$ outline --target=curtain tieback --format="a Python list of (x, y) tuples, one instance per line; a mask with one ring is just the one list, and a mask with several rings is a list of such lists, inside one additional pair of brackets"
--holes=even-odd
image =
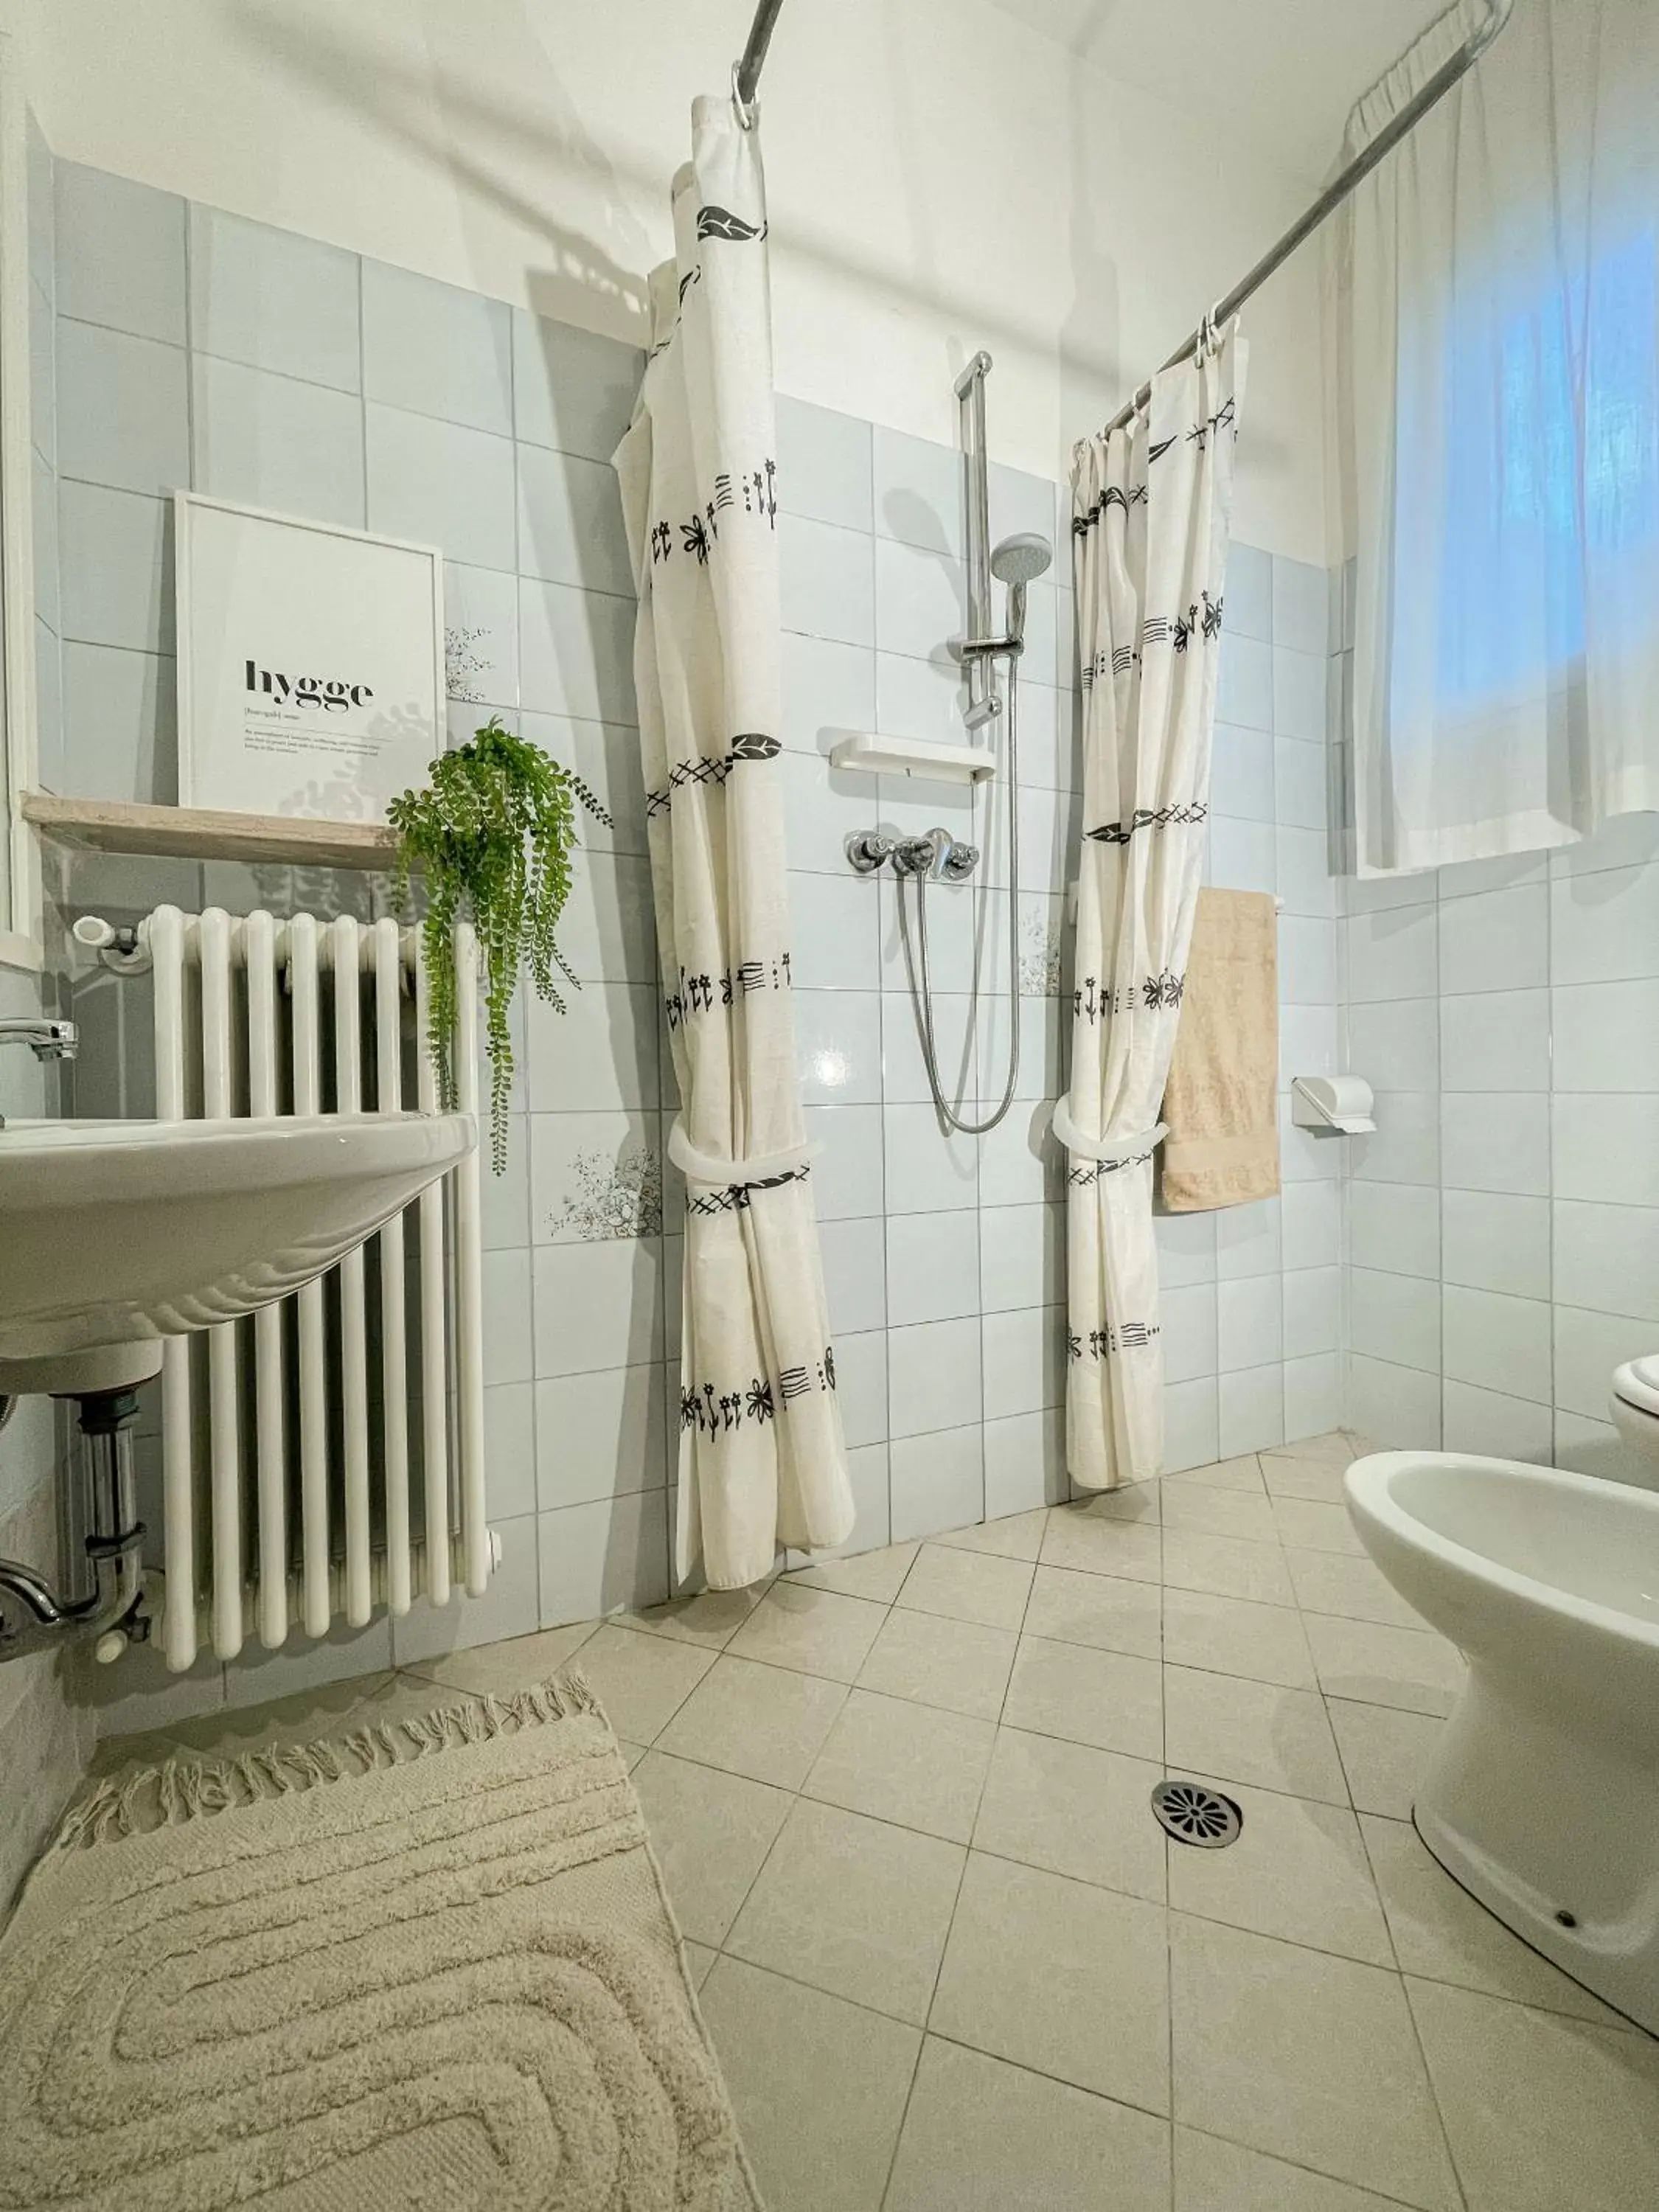
[(1160, 1121), (1149, 1129), (1124, 1139), (1096, 1139), (1086, 1137), (1073, 1121), (1066, 1100), (1058, 1100), (1054, 1106), (1051, 1116), (1052, 1132), (1068, 1152), (1076, 1157), (1120, 1165), (1149, 1152), (1167, 1135), (1167, 1125)]
[(744, 1158), (722, 1158), (700, 1152), (692, 1144), (678, 1115), (672, 1124), (667, 1142), (668, 1156), (690, 1181), (717, 1187), (761, 1183), (781, 1179), (807, 1167), (823, 1146), (805, 1142), (766, 1155)]

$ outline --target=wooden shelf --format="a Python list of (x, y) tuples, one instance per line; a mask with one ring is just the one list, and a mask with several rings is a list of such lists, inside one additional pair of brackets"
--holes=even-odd
[(396, 862), (396, 833), (385, 824), (352, 824), (302, 818), (187, 809), (175, 806), (62, 798), (42, 793), (25, 793), (21, 803), (22, 817), (53, 843), (83, 850), (169, 858), (295, 863), (374, 871), (389, 871)]

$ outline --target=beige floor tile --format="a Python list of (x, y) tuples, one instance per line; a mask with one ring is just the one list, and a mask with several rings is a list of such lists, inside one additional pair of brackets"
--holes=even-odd
[(1659, 2197), (1659, 2043), (1635, 2031), (1613, 2031), (1442, 1984), (1409, 1978), (1407, 1987), (1470, 2212), (1650, 2212)]
[(720, 1656), (661, 1735), (659, 1747), (666, 1752), (790, 1790), (799, 1790), (821, 1748), (847, 1694), (844, 1686), (821, 1678), (726, 1656)]
[(1080, 1644), (1154, 1660), (1162, 1656), (1162, 1595), (1157, 1584), (1041, 1565), (1036, 1568), (1025, 1615), (1024, 1632), (1057, 1641)]
[(1163, 1519), (1160, 1483), (1156, 1478), (1096, 1494), (1090, 1499), (1087, 1510), (1094, 1516), (1115, 1521), (1158, 1524)]
[(1283, 1552), (1298, 1604), (1306, 1611), (1419, 1629), (1428, 1626), (1393, 1588), (1370, 1559), (1285, 1546)]
[(1279, 1540), (1267, 1497), (1225, 1488), (1171, 1483), (1165, 1492), (1163, 1518), (1166, 1529), (1177, 1528), (1205, 1534), (1229, 1536), (1261, 1544), (1276, 1544)]
[(884, 2212), (1012, 2212), (1024, 2206), (1046, 2212), (1146, 2212), (1166, 2204), (1169, 2192), (1169, 2129), (1164, 2121), (933, 2036), (924, 2045)]
[(1169, 2112), (1166, 1915), (1160, 1905), (975, 1852), (970, 1855), (928, 2025), (936, 2033), (1082, 2087), (1158, 2112)]
[(1271, 1498), (1340, 1504), (1344, 1499), (1345, 1461), (1299, 1457), (1276, 1453), (1263, 1453), (1260, 1458), (1263, 1483)]
[(1295, 1604), (1295, 1596), (1278, 1543), (1264, 1544), (1190, 1529), (1165, 1529), (1164, 1577), (1166, 1585), (1286, 1607)]
[(1166, 1482), (1262, 1495), (1264, 1485), (1258, 1455), (1247, 1454), (1165, 1476)]
[(1178, 2125), (1175, 2130), (1175, 2212), (1394, 2212), (1394, 2201)]
[(623, 1614), (619, 1620), (631, 1627), (715, 1650), (722, 1650), (755, 1608), (763, 1593), (758, 1587), (735, 1591), (701, 1591), (638, 1613)]
[(686, 1937), (719, 1948), (791, 1808), (788, 1793), (743, 1777), (650, 1751), (635, 1768), (633, 1778), (678, 1924)]
[(1464, 1662), (1454, 1645), (1434, 1632), (1309, 1613), (1303, 1617), (1321, 1686), (1327, 1695), (1443, 1717), (1449, 1712), (1465, 1678)]
[(1434, 2212), (1455, 2212), (1458, 2195), (1400, 1978), (1389, 1972), (1212, 1923), (1172, 1913), (1170, 1929), (1176, 2118), (1179, 2121)]
[(1608, 2007), (1515, 1936), (1437, 1863), (1409, 1822), (1364, 1814), (1359, 1820), (1400, 1966), (1404, 1972), (1615, 2027), (1621, 2023)]
[(683, 1945), (688, 1968), (694, 1989), (701, 1990), (719, 1955), (716, 1951), (687, 1939)]
[(787, 1578), (791, 1584), (821, 1589), (887, 1605), (896, 1598), (921, 1547), (915, 1542), (908, 1542), (823, 1563), (793, 1573)]
[(962, 1846), (825, 1804), (799, 1799), (725, 1941), (724, 1949), (756, 1965), (789, 1973), (824, 1990), (921, 2027), (927, 2018), (966, 1857)]
[(1322, 1698), (1316, 1692), (1166, 1665), (1164, 1671), (1165, 1758), (1171, 1772), (1203, 1774), (1340, 1805), (1349, 1802), (1342, 1769)]
[(1327, 1707), (1355, 1809), (1408, 1820), (1414, 1795), (1444, 1723), (1432, 1717), (1328, 1698)]
[(777, 2212), (879, 2212), (922, 2039), (917, 2029), (729, 1957), (720, 1958), (702, 1989), (701, 2003), (731, 2094), (739, 2128), (766, 2203)]
[(1015, 1631), (1021, 1626), (1034, 1570), (1028, 1560), (926, 1543), (907, 1577), (896, 1602), (901, 1607)]
[(1034, 1562), (1038, 1558), (1049, 1511), (1044, 1507), (939, 1535), (933, 1540), (955, 1547), (990, 1553)]
[(1164, 1593), (1164, 1656), (1170, 1662), (1214, 1672), (1247, 1676), (1289, 1687), (1316, 1688), (1318, 1683), (1300, 1615), (1293, 1607), (1260, 1603), (1168, 1586)]
[(617, 1745), (626, 1770), (631, 1774), (645, 1756), (647, 1747), (629, 1742), (618, 1737)]
[(993, 1721), (1000, 1715), (1018, 1641), (1013, 1632), (896, 1610), (888, 1616), (859, 1675), (859, 1686)]
[(992, 1722), (854, 1688), (803, 1788), (807, 1796), (965, 1844), (969, 1840), (996, 1731)]
[(1158, 1526), (1116, 1519), (1097, 1505), (1074, 1505), (1055, 1508), (1050, 1514), (1040, 1554), (1042, 1564), (1155, 1583), (1162, 1579), (1161, 1531)]
[(775, 1585), (732, 1638), (729, 1654), (847, 1683), (854, 1680), (886, 1615), (884, 1607), (869, 1601), (786, 1582)]
[(616, 1734), (633, 1742), (649, 1744), (715, 1663), (717, 1654), (696, 1645), (605, 1624), (581, 1647), (579, 1669), (596, 1693)]
[(1161, 1759), (1164, 1752), (1161, 1671), (1156, 1661), (1027, 1636), (1021, 1638), (1002, 1714), (1008, 1725), (1153, 1760)]
[(1216, 1783), (1238, 1802), (1244, 1820), (1237, 1842), (1220, 1850), (1171, 1845), (1169, 1854), (1169, 1901), (1174, 1909), (1389, 1968), (1395, 1961), (1356, 1817), (1345, 1808), (1221, 1782)]
[(1161, 1765), (1005, 1726), (999, 1730), (974, 1830), (975, 1849), (1162, 1903), (1166, 1893), (1164, 1835), (1150, 1810), (1151, 1792), (1164, 1774)]
[(1322, 1551), (1357, 1557), (1366, 1556), (1345, 1503), (1278, 1497), (1272, 1500), (1273, 1521), (1280, 1543), (1309, 1550)]
[(570, 1664), (595, 1633), (599, 1623), (588, 1621), (508, 1640), (460, 1650), (406, 1663), (401, 1671), (479, 1692), (502, 1695), (544, 1681)]

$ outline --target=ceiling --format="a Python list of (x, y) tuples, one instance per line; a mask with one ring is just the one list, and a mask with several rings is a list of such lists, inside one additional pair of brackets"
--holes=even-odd
[(992, 0), (999, 9), (1128, 82), (1216, 115), (1282, 164), (1313, 180), (1323, 177), (1337, 152), (1348, 112), (1353, 102), (1448, 5), (1449, 0)]

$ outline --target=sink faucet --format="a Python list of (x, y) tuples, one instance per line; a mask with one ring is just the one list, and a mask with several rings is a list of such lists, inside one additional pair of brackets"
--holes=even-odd
[[(27, 1043), (39, 1062), (72, 1060), (77, 1056), (79, 1038), (77, 1025), (73, 1020), (49, 1018), (0, 1018), (0, 1046), (15, 1042)], [(5, 1127), (4, 1116), (0, 1114), (0, 1131)]]

